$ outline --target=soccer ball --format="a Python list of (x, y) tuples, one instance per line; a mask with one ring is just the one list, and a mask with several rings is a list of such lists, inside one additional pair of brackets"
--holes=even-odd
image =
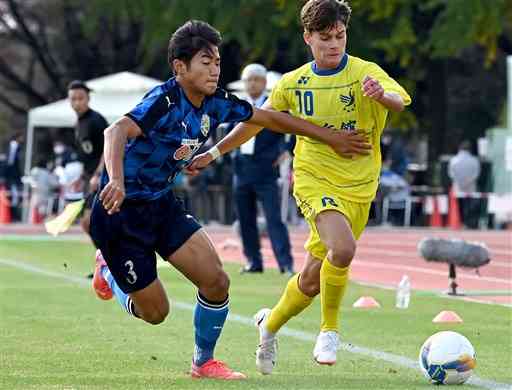
[(431, 336), (425, 341), (420, 350), (419, 357), (419, 364), (423, 373), (432, 384), (461, 384), (468, 380), (476, 366), (476, 360), (474, 348), (467, 338), (457, 332), (449, 331), (442, 331)]

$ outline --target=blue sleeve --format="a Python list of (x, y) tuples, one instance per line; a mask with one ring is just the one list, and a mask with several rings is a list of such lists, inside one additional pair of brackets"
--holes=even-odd
[(221, 122), (241, 122), (249, 120), (253, 114), (253, 109), (251, 104), (245, 101), (240, 99), (233, 95), (223, 90), (219, 89), (216, 93), (217, 104), (221, 115)]
[(126, 116), (133, 120), (140, 128), (146, 136), (160, 119), (169, 112), (169, 97), (164, 93), (147, 94), (140, 103), (139, 102), (133, 110), (126, 114)]

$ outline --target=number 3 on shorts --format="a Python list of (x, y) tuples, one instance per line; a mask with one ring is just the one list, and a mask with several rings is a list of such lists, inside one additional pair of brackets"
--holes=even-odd
[(129, 260), (124, 263), (125, 266), (128, 267), (128, 275), (126, 278), (127, 282), (131, 284), (134, 284), (137, 280), (137, 275), (133, 269), (134, 267), (133, 261)]

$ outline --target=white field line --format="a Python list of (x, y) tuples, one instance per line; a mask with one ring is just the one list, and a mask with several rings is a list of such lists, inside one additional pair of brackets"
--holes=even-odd
[[(7, 234), (0, 236), (0, 241), (4, 240), (7, 241), (37, 241), (87, 241), (87, 237), (82, 234), (67, 234), (56, 237), (43, 234), (26, 235), (20, 234)], [(394, 256), (398, 257), (407, 256), (412, 256), (411, 260), (416, 260), (421, 259), (418, 255), (416, 249), (416, 244), (410, 246), (415, 248), (411, 251), (389, 250), (374, 248), (370, 248), (360, 243), (358, 247), (356, 256), (363, 253), (387, 256)], [(491, 260), (491, 263), (485, 267), (503, 267), (508, 269), (512, 269), (512, 263)], [(262, 244), (262, 253), (264, 254), (273, 255), (272, 249)], [(296, 258), (304, 255), (304, 253), (294, 249), (293, 254)], [(391, 244), (388, 242), (381, 242), (381, 244)], [(491, 255), (496, 251), (490, 250)], [(302, 248), (303, 242), (301, 241), (300, 247)], [(510, 252), (505, 253), (510, 255)]]
[[(420, 369), (417, 361), (403, 356), (397, 355), (347, 343), (341, 343), (340, 348), (348, 352), (371, 357), (375, 359), (416, 370)], [(79, 286), (89, 288), (90, 284), (89, 280), (83, 278), (50, 271), (25, 263), (0, 258), (0, 265), (9, 266), (29, 272), (63, 280), (78, 284)], [(490, 380), (483, 379), (473, 375), (467, 383), (486, 389), (495, 390), (511, 390), (512, 384), (501, 383)], [(281, 335), (312, 343), (316, 340), (316, 335), (312, 333), (295, 330), (284, 326), (280, 331)], [(254, 327), (252, 318), (240, 315), (230, 312), (228, 320), (241, 324)], [(193, 312), (196, 306), (184, 302), (176, 301), (172, 304), (177, 308)]]

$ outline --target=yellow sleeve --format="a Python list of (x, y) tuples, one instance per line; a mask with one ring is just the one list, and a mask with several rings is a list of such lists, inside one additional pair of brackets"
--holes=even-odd
[(377, 64), (373, 63), (369, 63), (365, 68), (362, 76), (361, 81), (367, 76), (369, 76), (379, 81), (385, 92), (393, 92), (398, 94), (402, 97), (405, 106), (410, 105), (411, 103), (411, 98), (402, 86), (392, 78), (381, 68)]
[(287, 99), (287, 95), (284, 86), (285, 82), (283, 76), (274, 87), (271, 92), (270, 97), (270, 101), (273, 109), (277, 111), (289, 111), (290, 105)]

